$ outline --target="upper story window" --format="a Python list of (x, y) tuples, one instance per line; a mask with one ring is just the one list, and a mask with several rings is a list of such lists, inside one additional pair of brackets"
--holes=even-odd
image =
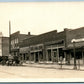
[(11, 44), (15, 44), (18, 43), (18, 38), (17, 38), (13, 40), (11, 40)]
[(18, 46), (18, 38), (14, 38), (16, 39), (11, 40), (11, 48), (17, 48)]
[(42, 49), (43, 47), (44, 46), (39, 46), (39, 49)]
[(15, 44), (18, 43), (18, 38), (15, 39)]
[(13, 45), (14, 44), (14, 40), (11, 40), (11, 45)]

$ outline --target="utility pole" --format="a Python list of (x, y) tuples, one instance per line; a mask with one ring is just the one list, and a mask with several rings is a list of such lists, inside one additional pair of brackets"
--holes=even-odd
[(76, 54), (75, 49), (75, 42), (73, 42), (74, 52), (74, 69), (77, 69), (76, 62), (76, 55), (75, 52)]
[(75, 43), (79, 41), (75, 39), (71, 39), (73, 40), (71, 41), (73, 44), (73, 49), (74, 61), (74, 68), (72, 69), (77, 69), (76, 60), (76, 54), (75, 47)]
[(11, 22), (9, 20), (9, 56), (11, 53)]

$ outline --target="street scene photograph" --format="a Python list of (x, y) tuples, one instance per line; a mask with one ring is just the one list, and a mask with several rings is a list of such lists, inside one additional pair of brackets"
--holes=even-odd
[(68, 82), (80, 82), (80, 81), (84, 82), (84, 1), (69, 1), (65, 0), (67, 1), (57, 1), (51, 2), (45, 1), (39, 2), (41, 1), (33, 2), (34, 1), (26, 2), (0, 2), (0, 81), (11, 81), (11, 79), (14, 83), (16, 78), (17, 81), (34, 81), (38, 82), (36, 81), (46, 82), (44, 81), (51, 82), (63, 82), (61, 81)]

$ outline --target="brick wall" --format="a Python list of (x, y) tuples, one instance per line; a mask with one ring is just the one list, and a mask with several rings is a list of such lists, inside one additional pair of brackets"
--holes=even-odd
[(8, 56), (9, 54), (9, 38), (7, 37), (2, 37), (2, 56)]
[[(71, 44), (72, 39), (77, 39), (84, 38), (84, 27), (83, 27), (81, 28), (80, 28), (72, 30), (67, 30), (66, 34), (67, 38), (66, 36), (67, 47), (73, 46), (72, 42)], [(80, 43), (81, 46), (83, 43)]]
[(57, 33), (56, 29), (55, 31), (52, 31), (47, 33), (41, 34), (37, 36), (34, 36), (30, 38), (23, 40), (23, 41), (20, 46), (21, 47), (23, 47), (33, 45), (42, 44), (46, 42), (50, 42), (54, 41), (58, 40), (56, 41), (63, 39), (65, 40), (65, 32), (64, 31), (60, 32)]

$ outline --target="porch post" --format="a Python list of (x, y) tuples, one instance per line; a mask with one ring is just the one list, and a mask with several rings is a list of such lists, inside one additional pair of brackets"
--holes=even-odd
[(75, 52), (76, 54), (75, 47), (75, 42), (73, 42), (74, 52), (73, 50), (74, 54), (74, 69), (77, 69), (76, 60), (76, 56)]
[(31, 54), (30, 52), (29, 61), (31, 64)]
[(53, 62), (53, 55), (52, 44), (51, 46), (51, 52), (52, 64)]
[(39, 51), (38, 53), (38, 64), (40, 62)]
[(66, 52), (64, 52), (64, 57), (66, 62)]
[(48, 50), (46, 48), (46, 62), (48, 62)]
[(25, 52), (25, 61), (26, 63), (27, 54)]
[(34, 64), (35, 62), (35, 52), (33, 53), (34, 57)]
[(57, 44), (57, 56), (59, 62), (59, 49)]
[(46, 62), (46, 46), (44, 44), (43, 49), (43, 60), (45, 64)]
[(83, 63), (84, 65), (84, 59), (83, 48), (82, 50), (82, 55)]
[(22, 54), (22, 59), (24, 63), (24, 54)]
[(71, 53), (70, 51), (70, 55), (69, 64), (71, 60), (72, 55), (71, 57)]

